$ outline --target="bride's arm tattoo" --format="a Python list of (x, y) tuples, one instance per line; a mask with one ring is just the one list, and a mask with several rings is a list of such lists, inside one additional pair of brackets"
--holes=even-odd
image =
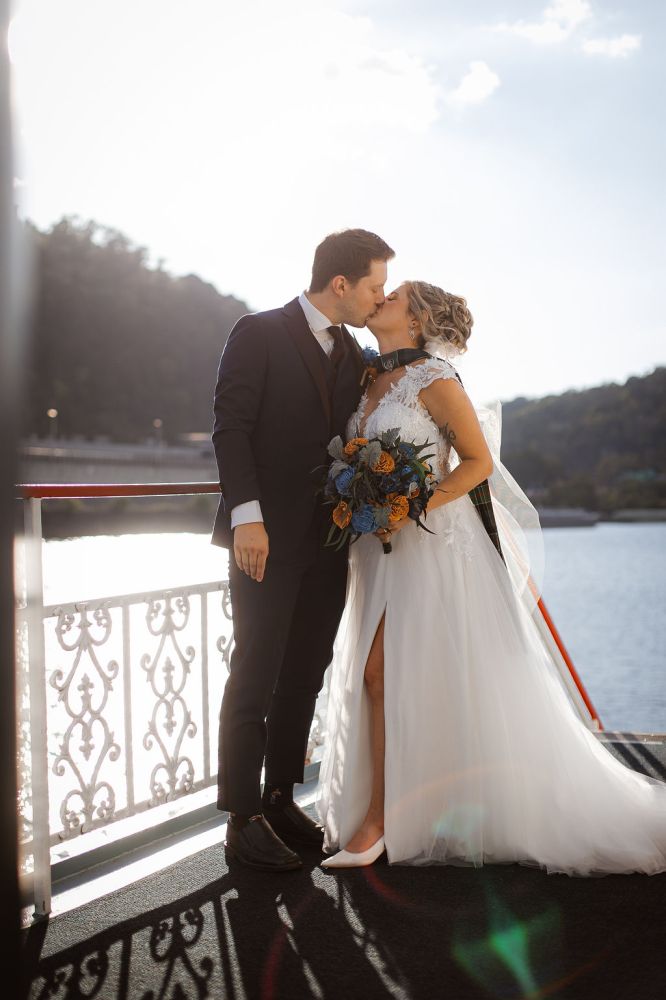
[(452, 446), (456, 439), (455, 432), (449, 426), (448, 422), (444, 422), (446, 423), (440, 429), (446, 441), (448, 442), (449, 446)]
[[(452, 428), (450, 428), (448, 422), (446, 422), (440, 429), (440, 431), (450, 447), (451, 447), (456, 439), (456, 435)], [(441, 487), (436, 487), (436, 491), (446, 494), (450, 494), (456, 491), (442, 489)]]

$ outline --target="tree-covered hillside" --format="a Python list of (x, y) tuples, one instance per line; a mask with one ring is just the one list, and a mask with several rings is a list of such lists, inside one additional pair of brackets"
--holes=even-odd
[(594, 510), (608, 510), (626, 507), (666, 507), (666, 368), (660, 366), (647, 376), (629, 378), (624, 385), (608, 384), (580, 391), (573, 390), (535, 400), (517, 399), (503, 404), (503, 431), (502, 460), (526, 491), (543, 503), (558, 506), (582, 506)]
[[(231, 327), (248, 308), (243, 302), (223, 294), (196, 276), (174, 277), (158, 266), (150, 268), (146, 249), (132, 244), (122, 233), (94, 223), (65, 218), (44, 233), (27, 223), (34, 246), (38, 285), (25, 420), (25, 433), (47, 434), (48, 409), (58, 409), (58, 434), (63, 437), (108, 435), (112, 441), (137, 441), (152, 436), (154, 419), (162, 420), (164, 440), (173, 442), (179, 433), (212, 431), (212, 402), (219, 357)], [(666, 368), (660, 367), (647, 376), (630, 378), (624, 385), (610, 384), (535, 400), (517, 399), (503, 404), (502, 459), (525, 490), (542, 505), (578, 506), (607, 511), (623, 507), (666, 507)]]
[(149, 268), (146, 248), (134, 246), (123, 234), (90, 221), (82, 224), (66, 217), (44, 234), (29, 224), (29, 238), (33, 241), (37, 286), (25, 419), (25, 433), (46, 434), (49, 408), (58, 410), (58, 435), (107, 435), (114, 441), (137, 441), (152, 435), (154, 419), (162, 420), (164, 440), (173, 441), (178, 433), (203, 430), (211, 427), (213, 394), (220, 354), (232, 325), (248, 308), (242, 301), (220, 294), (213, 286), (194, 275), (174, 278), (160, 267)]

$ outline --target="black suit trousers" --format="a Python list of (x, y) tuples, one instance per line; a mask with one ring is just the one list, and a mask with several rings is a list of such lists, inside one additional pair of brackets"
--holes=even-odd
[(324, 673), (332, 658), (333, 645), (345, 603), (348, 567), (348, 548), (324, 547), (318, 530), (306, 557), (296, 562), (267, 560), (264, 578), (259, 583), (237, 568), (232, 548), (230, 552), (229, 577), (235, 642), (230, 661), (230, 673), (224, 691), (219, 720), (218, 809), (253, 815), (261, 812), (261, 769), (265, 761), (265, 781), (272, 783), (303, 782), (307, 744), (317, 697), (323, 685)]

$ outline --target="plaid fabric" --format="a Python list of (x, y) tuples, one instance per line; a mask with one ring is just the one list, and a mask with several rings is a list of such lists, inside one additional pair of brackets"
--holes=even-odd
[(498, 531), (492, 503), (488, 480), (485, 479), (468, 493), (479, 515), (490, 538), (503, 560), (504, 558), (500, 543)]
[[(468, 493), (477, 512), (491, 540), (495, 546), (503, 561), (505, 561), (501, 547), (499, 537), (491, 496), (488, 479), (485, 479), (471, 490)], [(456, 377), (462, 386), (464, 385), (456, 371)]]

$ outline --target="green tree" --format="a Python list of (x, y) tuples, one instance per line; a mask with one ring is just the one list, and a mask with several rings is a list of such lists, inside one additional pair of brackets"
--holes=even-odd
[(213, 395), (219, 358), (232, 325), (248, 310), (244, 302), (223, 294), (196, 276), (173, 277), (160, 267), (150, 268), (146, 248), (134, 245), (119, 231), (67, 216), (43, 234), (29, 223), (37, 271), (37, 293), (29, 370), (29, 389), (24, 420), (26, 433), (46, 434), (48, 408), (58, 409), (58, 430), (61, 435), (106, 436), (115, 441), (137, 441), (150, 436), (155, 418), (162, 419), (164, 439), (172, 442), (179, 433), (211, 428)]

